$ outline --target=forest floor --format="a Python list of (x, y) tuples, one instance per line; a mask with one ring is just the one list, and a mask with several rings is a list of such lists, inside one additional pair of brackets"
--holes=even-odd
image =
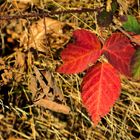
[[(72, 32), (76, 29), (82, 28), (87, 29), (95, 33), (105, 39), (111, 34), (122, 29), (122, 24), (120, 20), (125, 20), (126, 14), (133, 15), (140, 21), (140, 4), (138, 0), (119, 0), (111, 2), (110, 0), (105, 1), (103, 0), (49, 0), (6, 0), (0, 0), (0, 16), (5, 17), (0, 20), (0, 140), (84, 140), (135, 140), (140, 138), (140, 83), (132, 79), (127, 79), (126, 77), (122, 77), (121, 85), (122, 85), (121, 95), (114, 105), (109, 114), (104, 117), (99, 124), (95, 127), (81, 101), (80, 86), (84, 73), (69, 75), (56, 73), (56, 68), (62, 64), (60, 53), (66, 46), (68, 42), (72, 40)], [(104, 10), (105, 12), (99, 15), (99, 11)], [(85, 11), (81, 9), (86, 7)]]

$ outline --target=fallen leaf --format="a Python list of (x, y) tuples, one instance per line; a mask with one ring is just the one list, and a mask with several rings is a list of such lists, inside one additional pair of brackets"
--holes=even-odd
[(53, 101), (51, 101), (47, 99), (41, 99), (39, 100), (34, 103), (34, 104), (45, 108), (53, 111), (65, 114), (69, 114), (70, 112), (70, 108), (68, 106), (61, 104), (59, 104)]
[(65, 99), (63, 95), (61, 90), (60, 89), (57, 85), (57, 84), (54, 79), (52, 75), (49, 71), (43, 71), (41, 72), (47, 81), (50, 88), (51, 87), (53, 89), (53, 93), (56, 99), (57, 98), (59, 101), (64, 102), (65, 102)]
[[(40, 86), (43, 91), (44, 92), (40, 91), (40, 95), (38, 96), (36, 100), (43, 98), (45, 98), (51, 100), (51, 101), (56, 100), (60, 102), (61, 102), (65, 103), (65, 99), (61, 91), (57, 85), (50, 72), (48, 71), (42, 71), (40, 72), (37, 67), (33, 66), (35, 67), (33, 68), (36, 76), (35, 77), (31, 76), (30, 83), (32, 85), (29, 85), (29, 88), (34, 95), (35, 98), (36, 95), (34, 94), (36, 94), (38, 90), (37, 89), (37, 81), (39, 82)], [(47, 83), (42, 79), (45, 78), (47, 82)]]
[(44, 18), (39, 20), (35, 22), (30, 26), (29, 31), (28, 33), (28, 31), (24, 31), (20, 37), (20, 46), (25, 46), (25, 47), (37, 49), (38, 51), (45, 52), (48, 50), (46, 44), (45, 40), (47, 39), (46, 37), (46, 33), (50, 33), (51, 34), (56, 33), (60, 35), (63, 33), (62, 29), (65, 24), (66, 23), (61, 22), (57, 20), (52, 19), (47, 17)]
[(41, 74), (37, 67), (34, 66), (33, 68), (36, 76), (36, 78), (39, 82), (40, 85), (43, 90), (44, 95), (42, 95), (42, 96), (46, 95), (46, 97), (48, 93), (50, 89), (51, 88), (47, 85), (46, 84), (42, 79), (41, 77), (43, 76)]

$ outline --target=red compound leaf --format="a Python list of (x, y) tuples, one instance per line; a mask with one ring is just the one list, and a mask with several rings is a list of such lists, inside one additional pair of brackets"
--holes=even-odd
[(75, 42), (71, 44), (68, 44), (66, 48), (62, 51), (61, 56), (64, 63), (64, 64), (57, 69), (58, 72), (68, 74), (78, 73), (84, 71), (90, 64), (95, 63), (101, 54), (100, 45), (100, 43), (98, 39), (95, 34), (92, 33), (88, 31), (83, 29), (79, 29), (79, 30), (74, 31), (74, 34)]
[(100, 118), (105, 116), (110, 110), (110, 109), (118, 98), (120, 94), (121, 87), (120, 83), (120, 79), (118, 73), (115, 68), (114, 68), (108, 63), (100, 63), (96, 65), (90, 68), (90, 69), (87, 73), (83, 79), (82, 86), (82, 100), (88, 112), (96, 126), (100, 120)]
[(131, 74), (131, 73), (130, 65), (131, 61), (133, 54), (134, 56), (135, 50), (131, 44), (130, 45), (130, 40), (124, 35), (121, 33), (114, 33), (105, 43), (105, 44), (103, 48), (103, 52), (107, 58), (110, 63), (121, 73), (127, 76), (130, 76)]

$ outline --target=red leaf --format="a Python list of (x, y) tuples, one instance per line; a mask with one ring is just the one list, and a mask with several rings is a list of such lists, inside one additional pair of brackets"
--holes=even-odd
[(103, 48), (103, 52), (109, 61), (117, 70), (123, 74), (128, 75), (126, 76), (130, 76), (131, 72), (130, 69), (130, 65), (132, 57), (134, 54), (135, 50), (130, 43), (130, 40), (125, 36), (121, 33), (114, 33), (105, 43), (104, 47)]
[(121, 86), (120, 83), (120, 79), (117, 71), (108, 63), (100, 63), (91, 68), (83, 79), (82, 86), (82, 99), (83, 103), (85, 106), (94, 123), (97, 125), (100, 120), (100, 118), (105, 116), (109, 111), (110, 109), (110, 107), (112, 107), (116, 99), (119, 97), (120, 93)]
[(97, 38), (96, 35), (86, 30), (80, 29), (82, 30), (78, 30), (74, 31), (74, 36), (76, 40), (75, 43), (69, 44), (67, 46), (62, 52), (61, 55), (62, 59), (64, 62), (64, 64), (57, 69), (58, 72), (63, 73), (69, 74), (82, 72), (84, 70), (88, 67), (89, 64), (94, 63), (95, 63), (101, 54), (100, 47), (100, 43)]

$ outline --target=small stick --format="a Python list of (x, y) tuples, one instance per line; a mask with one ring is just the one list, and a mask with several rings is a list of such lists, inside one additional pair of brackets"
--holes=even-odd
[(100, 8), (93, 9), (91, 8), (82, 8), (78, 9), (67, 10), (57, 11), (48, 12), (36, 13), (27, 14), (17, 15), (12, 15), (14, 16), (10, 15), (12, 16), (6, 15), (0, 15), (0, 20), (7, 20), (16, 19), (23, 18), (23, 19), (35, 17), (50, 17), (52, 15), (58, 15), (62, 14), (77, 13), (90, 12), (94, 12), (100, 10)]

